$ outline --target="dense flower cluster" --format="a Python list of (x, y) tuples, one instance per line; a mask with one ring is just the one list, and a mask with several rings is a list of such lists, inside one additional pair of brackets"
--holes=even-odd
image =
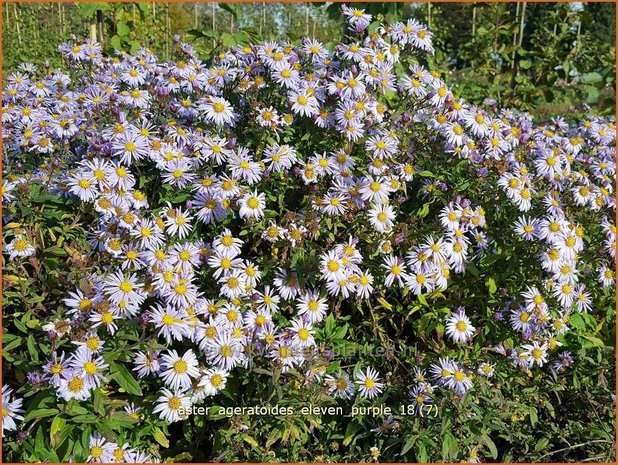
[[(102, 357), (107, 342), (129, 320), (147, 327), (145, 349), (135, 352), (133, 370), (139, 378), (152, 378), (160, 390), (152, 412), (169, 422), (180, 421), (182, 410), (222, 391), (234, 370), (269, 361), (285, 370), (303, 368), (337, 398), (375, 398), (388, 387), (380, 372), (368, 366), (351, 377), (344, 370), (326, 374), (326, 365), (314, 366), (315, 332), (331, 311), (333, 302), (370, 300), (376, 291), (390, 288), (415, 295), (447, 290), (453, 274), (465, 274), (467, 265), (494, 251), (483, 206), (457, 195), (440, 210), (435, 231), (404, 250), (399, 227), (410, 219), (399, 210), (408, 197), (406, 187), (420, 172), (413, 158), (418, 145), (407, 136), (410, 126), (419, 126), (451, 156), (466, 159), (485, 177), (490, 166), (502, 166), (499, 187), (522, 215), (510, 228), (525, 241), (540, 243), (539, 272), (544, 276), (543, 287), (530, 286), (494, 316), (508, 321), (525, 342), (518, 350), (494, 349), (527, 368), (549, 362), (549, 350), (561, 345), (555, 337), (567, 331), (570, 312), (587, 312), (594, 306), (590, 292), (580, 280), (582, 251), (586, 232), (564, 205), (608, 213), (602, 225), (606, 239), (599, 249), (606, 263), (593, 270), (601, 287), (614, 285), (615, 229), (614, 223), (615, 124), (595, 117), (573, 128), (559, 118), (540, 128), (527, 115), (509, 111), (492, 112), (455, 98), (439, 75), (418, 63), (398, 74), (400, 58), (433, 52), (430, 31), (413, 20), (378, 29), (329, 51), (316, 40), (304, 39), (301, 44), (274, 42), (235, 48), (216, 56), (210, 65), (197, 58), (192, 46), (181, 44), (178, 61), (161, 62), (148, 50), (107, 58), (97, 43), (77, 41), (60, 46), (71, 72), (55, 71), (40, 79), (31, 64), (8, 76), (3, 99), (4, 151), (18, 163), (23, 154), (63, 155), (63, 170), (40, 169), (25, 177), (10, 176), (3, 183), (3, 203), (14, 202), (13, 189), (21, 182), (43, 181), (56, 194), (77, 197), (98, 215), (88, 237), (93, 253), (101, 256), (101, 268), (68, 292), (63, 309), (42, 328), (56, 338), (58, 349), (42, 367), (43, 376), (62, 401), (89, 399), (93, 390), (106, 383), (109, 366)], [(420, 414), (438, 387), (460, 397), (473, 386), (473, 374), (491, 377), (495, 367), (487, 362), (474, 366), (443, 357), (425, 370), (418, 366), (410, 397)], [(259, 241), (263, 248), (320, 246), (308, 277), (288, 262), (265, 271), (263, 258), (247, 253)], [(91, 461), (147, 460), (141, 453), (93, 436), (90, 451)], [(462, 306), (445, 319), (446, 333), (457, 345), (473, 339), (477, 325)], [(364, 218), (367, 232), (363, 237), (350, 229), (342, 242), (319, 234), (335, 219)], [(4, 249), (12, 261), (35, 254), (34, 239), (18, 234)], [(3, 427), (10, 431), (21, 418), (18, 403), (9, 403), (10, 390), (3, 389)], [(362, 34), (371, 22), (370, 14), (343, 6), (351, 31)], [(293, 138), (305, 135), (337, 142), (326, 152), (309, 153)], [(151, 183), (180, 195), (159, 203), (147, 195)], [(289, 196), (279, 200), (270, 190), (275, 186), (302, 186), (304, 195), (291, 187)], [(426, 196), (447, 187), (425, 179), (421, 193)], [(259, 144), (246, 137), (254, 129), (267, 137)], [(558, 370), (573, 361), (566, 351), (554, 367)], [(294, 215), (277, 215), (282, 205), (295, 210)], [(165, 344), (166, 350), (155, 349), (150, 340)], [(397, 94), (401, 108), (388, 102)], [(277, 317), (293, 310), (289, 321)]]

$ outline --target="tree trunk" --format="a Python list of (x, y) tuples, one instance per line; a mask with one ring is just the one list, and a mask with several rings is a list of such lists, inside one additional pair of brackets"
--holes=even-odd
[(23, 44), (22, 43), (21, 29), (17, 10), (16, 3), (13, 3), (14, 18), (15, 18), (16, 29), (18, 40), (19, 45)]
[(101, 45), (105, 44), (104, 43), (104, 24), (103, 11), (101, 10), (97, 10), (96, 14), (97, 22), (98, 40)]
[(476, 32), (476, 21), (477, 11), (476, 2), (473, 6), (472, 11), (472, 36), (474, 39)]
[[(213, 32), (216, 32), (216, 17), (215, 2), (211, 3), (212, 7), (212, 28)], [(213, 49), (216, 45), (216, 39), (213, 38)]]
[(265, 2), (262, 2), (262, 14), (261, 23), (263, 23), (264, 34), (265, 32), (266, 34), (266, 6)]
[[(515, 65), (515, 59), (517, 40), (518, 35), (517, 30), (516, 30), (513, 35), (513, 49), (511, 57), (511, 68), (514, 69)], [(519, 20), (520, 10), (520, 4), (519, 1), (516, 5), (515, 24), (517, 24)]]
[[(62, 16), (62, 3), (58, 3), (58, 32), (61, 37), (63, 35)], [(8, 12), (8, 8), (7, 6), (7, 10)]]
[(89, 26), (89, 30), (90, 40), (93, 42), (97, 42), (97, 23), (95, 18), (91, 18), (90, 21)]
[(522, 9), (520, 18), (519, 39), (518, 46), (521, 47), (523, 42), (523, 33), (525, 25), (525, 18), (527, 2), (524, 1), (522, 4)]
[(170, 55), (170, 19), (169, 14), (170, 2), (166, 3), (166, 15), (165, 19), (166, 37), (166, 51), (168, 58)]

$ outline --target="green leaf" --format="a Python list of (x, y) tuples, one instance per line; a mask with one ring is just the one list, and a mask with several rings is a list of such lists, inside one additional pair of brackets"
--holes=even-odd
[(209, 419), (214, 420), (220, 420), (218, 419), (226, 418), (226, 414), (220, 413), (223, 407), (221, 406), (213, 406), (208, 409), (208, 411), (207, 415)]
[(110, 42), (111, 46), (116, 50), (122, 50), (122, 43), (121, 38), (117, 35), (115, 35), (111, 37)]
[(404, 444), (401, 453), (402, 457), (404, 455), (414, 446), (416, 439), (415, 437), (410, 435)]
[(457, 457), (457, 441), (455, 437), (450, 433), (443, 434), (442, 449), (442, 457), (444, 461), (449, 461)]
[(30, 334), (27, 339), (27, 342), (28, 352), (33, 362), (38, 363), (39, 359), (36, 343), (33, 334)]
[(534, 426), (538, 423), (538, 419), (537, 410), (535, 407), (530, 407), (529, 413), (530, 415), (530, 421), (532, 426)]
[(586, 94), (586, 103), (593, 103), (597, 101), (599, 96), (599, 91), (595, 86), (587, 85), (585, 86)]
[(236, 38), (232, 34), (225, 32), (221, 34), (221, 39), (223, 47), (228, 48), (237, 45), (237, 43)]
[(335, 328), (335, 319), (332, 313), (331, 312), (326, 319), (325, 324), (325, 329), (327, 334), (328, 334), (332, 333), (334, 328)]
[(259, 450), (259, 446), (256, 440), (252, 437), (246, 434), (245, 433), (242, 437), (245, 442), (246, 442), (254, 448)]
[(353, 440), (355, 435), (359, 428), (359, 425), (355, 422), (350, 422), (347, 427), (346, 430), (343, 441), (343, 446), (348, 446)]
[(387, 310), (392, 310), (393, 306), (384, 299), (385, 298), (379, 297), (378, 296), (377, 300), (382, 306), (384, 308)]
[(130, 29), (126, 22), (122, 21), (118, 21), (116, 24), (116, 31), (119, 36), (126, 36), (130, 33)]
[(245, 27), (241, 29), (244, 33), (246, 33), (249, 38), (253, 43), (257, 43), (262, 42), (262, 38), (257, 29), (256, 29), (252, 27)]
[(604, 347), (604, 342), (600, 339), (596, 337), (592, 336), (583, 335), (582, 337), (587, 340), (591, 342), (592, 342), (593, 345), (599, 347)]
[(597, 72), (592, 72), (581, 75), (580, 79), (582, 83), (591, 84), (598, 83), (602, 81), (602, 75)]
[(55, 415), (59, 413), (59, 410), (55, 408), (42, 408), (44, 409), (39, 409), (31, 411), (24, 419), (24, 423), (25, 423), (33, 419), (39, 418), (43, 418)]
[(114, 423), (120, 427), (128, 427), (134, 424), (139, 421), (134, 418), (129, 416), (129, 415), (122, 411), (115, 412), (109, 417), (110, 421)]
[(416, 458), (419, 463), (427, 463), (428, 459), (428, 457), (425, 445), (421, 442), (417, 442), (417, 454)]
[(115, 380), (121, 387), (125, 389), (127, 393), (139, 396), (143, 395), (139, 384), (128, 370), (123, 364), (119, 363), (115, 363), (111, 362), (110, 365), (110, 369), (111, 373), (116, 375)]
[(169, 441), (165, 434), (164, 433), (160, 428), (156, 427), (153, 431), (153, 436), (154, 438), (157, 442), (158, 443), (165, 448), (169, 448)]
[(50, 431), (50, 443), (53, 448), (55, 448), (59, 446), (60, 433), (66, 425), (66, 419), (61, 416), (56, 416), (53, 420), (51, 424)]
[(268, 436), (265, 446), (267, 448), (269, 448), (279, 440), (282, 436), (282, 431), (278, 428), (274, 428), (270, 433)]
[(89, 2), (87, 3), (76, 3), (81, 16), (86, 19), (90, 19), (96, 15), (97, 10), (106, 11), (110, 9), (110, 5), (105, 2)]
[(141, 47), (141, 45), (139, 41), (131, 41), (130, 44), (130, 48), (129, 53), (132, 55), (138, 54), (137, 53)]
[(190, 198), (191, 194), (187, 192), (181, 192), (176, 195), (170, 198), (169, 201), (174, 204), (184, 202)]
[(490, 277), (490, 278), (487, 279), (486, 284), (490, 294), (494, 294), (496, 292), (497, 288), (496, 284), (494, 279)]
[(193, 458), (193, 456), (188, 452), (183, 452), (173, 457), (169, 460), (170, 462), (181, 463), (185, 463), (190, 462)]
[(425, 203), (417, 215), (418, 217), (423, 218), (428, 215), (429, 211), (429, 203)]
[(542, 437), (537, 443), (534, 448), (535, 451), (538, 452), (543, 450), (546, 449), (546, 448), (549, 443), (549, 441), (547, 437)]
[(218, 6), (224, 10), (227, 11), (233, 15), (235, 21), (238, 21), (240, 13), (239, 14), (238, 6), (234, 4), (228, 3), (218, 3)]
[(528, 69), (532, 66), (532, 62), (529, 60), (521, 60), (519, 63), (520, 68), (523, 69)]
[[(14, 348), (21, 346), (23, 343), (23, 337), (21, 337), (17, 336), (17, 337), (7, 344), (5, 341), (6, 337), (3, 337), (3, 356), (6, 356), (6, 352), (7, 352)], [(6, 336), (8, 335), (3, 335)]]
[(84, 415), (79, 415), (72, 417), (72, 422), (76, 423), (85, 424), (96, 424), (98, 421), (98, 417), (92, 414), (86, 414)]
[(498, 451), (496, 446), (492, 439), (486, 434), (485, 433), (482, 437), (483, 442), (488, 448), (490, 452), (493, 459), (496, 459), (498, 456)]
[(585, 325), (583, 318), (577, 313), (573, 313), (575, 314), (570, 315), (569, 321), (569, 325), (574, 329), (582, 329), (586, 326)]

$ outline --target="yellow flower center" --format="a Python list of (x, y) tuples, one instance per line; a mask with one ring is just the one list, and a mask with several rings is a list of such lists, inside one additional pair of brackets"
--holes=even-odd
[(179, 360), (174, 363), (173, 368), (174, 371), (179, 374), (183, 374), (187, 372), (187, 363), (183, 360)]
[(231, 346), (227, 345), (223, 345), (220, 349), (220, 354), (224, 357), (231, 357), (232, 353), (232, 349)]
[(175, 395), (168, 400), (168, 407), (172, 410), (177, 410), (180, 408), (181, 404), (181, 399)]
[(334, 260), (330, 260), (327, 265), (328, 270), (332, 272), (335, 272), (339, 270), (340, 266), (338, 262)]
[(103, 452), (103, 448), (100, 446), (94, 446), (90, 448), (90, 456), (94, 459), (98, 459), (102, 456)]
[(84, 370), (86, 373), (87, 374), (91, 376), (97, 373), (97, 367), (95, 363), (91, 361), (89, 361), (84, 364)]
[(21, 239), (17, 239), (14, 244), (14, 249), (18, 251), (18, 252), (22, 252), (26, 250), (28, 246), (28, 244), (25, 240)]
[(211, 378), (210, 381), (213, 386), (213, 387), (217, 388), (221, 385), (223, 380), (222, 376), (218, 374), (214, 374)]
[(257, 198), (255, 197), (250, 197), (247, 201), (247, 206), (251, 209), (257, 209), (259, 206), (259, 202)]
[(130, 282), (125, 280), (125, 281), (122, 282), (119, 287), (122, 292), (124, 293), (128, 293), (132, 291), (133, 290), (133, 286)]
[(56, 363), (51, 366), (51, 373), (55, 375), (59, 374), (61, 373), (63, 369), (63, 365), (61, 364)]
[(82, 390), (84, 386), (84, 382), (81, 378), (77, 377), (75, 377), (69, 381), (67, 385), (69, 391), (74, 392), (78, 392)]

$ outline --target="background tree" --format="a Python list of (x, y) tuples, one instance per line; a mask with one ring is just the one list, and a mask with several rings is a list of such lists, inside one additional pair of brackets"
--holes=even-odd
[[(615, 3), (554, 3), (536, 2), (476, 3), (355, 3), (355, 7), (367, 9), (376, 22), (416, 19), (431, 26), (436, 53), (430, 67), (447, 71), (445, 79), (459, 95), (474, 103), (479, 103), (489, 95), (500, 104), (530, 111), (542, 118), (565, 113), (574, 115), (583, 102), (603, 114), (613, 114), (615, 103)], [(20, 3), (3, 4), (3, 69), (5, 77), (24, 61), (54, 68), (61, 64), (56, 45), (74, 36), (95, 38), (102, 42), (107, 53), (119, 50), (133, 52), (145, 45), (160, 57), (168, 58), (176, 35), (194, 44), (203, 58), (214, 49), (263, 40), (297, 40), (306, 35), (331, 46), (339, 42), (346, 31), (340, 12), (340, 4), (312, 2), (300, 3), (170, 3), (148, 2), (116, 3)]]

